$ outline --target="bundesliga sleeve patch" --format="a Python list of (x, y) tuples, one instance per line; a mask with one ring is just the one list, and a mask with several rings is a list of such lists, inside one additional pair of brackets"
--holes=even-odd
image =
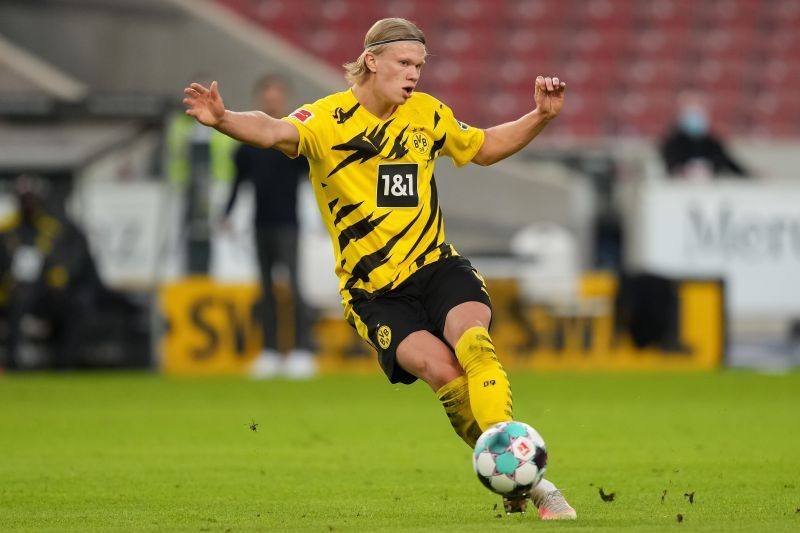
[(295, 111), (288, 116), (296, 120), (301, 123), (304, 123), (314, 117), (314, 114), (310, 111), (304, 108), (300, 108)]

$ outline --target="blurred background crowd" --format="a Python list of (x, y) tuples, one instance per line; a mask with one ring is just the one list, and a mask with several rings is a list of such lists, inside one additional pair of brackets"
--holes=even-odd
[(496, 340), (511, 368), (713, 368), (721, 365), (782, 367), (800, 364), (800, 2), (786, 0), (2, 0), (0, 12), (0, 369), (140, 367), (182, 374), (235, 373), (302, 378), (318, 372), (377, 370), (367, 349), (342, 320), (330, 242), (315, 211), (305, 166), (272, 152), (242, 146), (184, 115), (180, 102), (185, 84), (217, 80), (229, 109), (260, 109), (281, 117), (299, 105), (345, 88), (341, 65), (359, 55), (367, 28), (380, 17), (399, 16), (415, 21), (426, 34), (429, 54), (419, 88), (447, 103), (461, 120), (482, 128), (514, 119), (531, 109), (536, 75), (557, 75), (568, 84), (566, 109), (527, 150), (490, 169), (439, 162), (437, 178), (450, 241), (476, 264), (492, 286)]

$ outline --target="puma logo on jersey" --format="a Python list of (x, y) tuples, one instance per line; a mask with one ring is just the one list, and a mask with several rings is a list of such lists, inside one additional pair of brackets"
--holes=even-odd
[(343, 124), (353, 116), (356, 110), (361, 106), (357, 103), (346, 112), (342, 107), (338, 107), (334, 110), (333, 117), (337, 122), (337, 124)]

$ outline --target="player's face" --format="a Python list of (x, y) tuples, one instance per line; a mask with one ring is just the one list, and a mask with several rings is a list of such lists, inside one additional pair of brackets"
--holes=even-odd
[(425, 47), (419, 42), (398, 42), (390, 45), (379, 55), (375, 57), (375, 89), (383, 100), (392, 105), (400, 105), (406, 102), (411, 96), (419, 80), (422, 67), (425, 62)]

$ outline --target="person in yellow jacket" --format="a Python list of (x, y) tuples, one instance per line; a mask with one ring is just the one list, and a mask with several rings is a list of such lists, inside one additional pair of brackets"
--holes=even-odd
[(212, 215), (211, 201), (214, 188), (218, 185), (227, 185), (232, 181), (235, 174), (234, 153), (240, 143), (225, 134), (200, 126), (190, 117), (180, 113), (172, 116), (167, 126), (165, 166), (169, 182), (184, 191), (186, 204), (185, 219), (185, 233), (187, 248), (187, 269), (189, 273), (207, 274), (210, 260), (210, 246)]

